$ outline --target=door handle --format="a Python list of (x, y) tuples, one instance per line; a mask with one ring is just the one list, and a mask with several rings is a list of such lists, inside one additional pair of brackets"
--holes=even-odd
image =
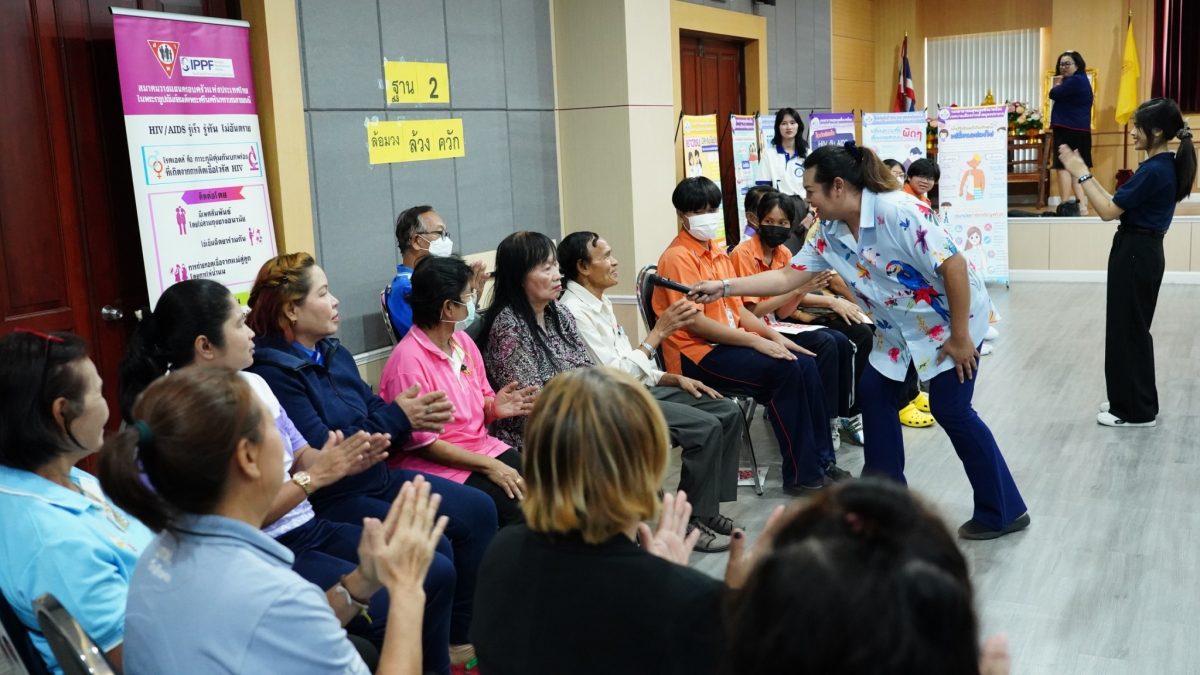
[(124, 312), (120, 309), (106, 304), (100, 311), (101, 318), (105, 321), (112, 322), (119, 321), (124, 318)]

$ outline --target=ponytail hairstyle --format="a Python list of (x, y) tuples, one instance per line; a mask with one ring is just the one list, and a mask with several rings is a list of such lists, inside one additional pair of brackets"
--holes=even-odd
[[(731, 604), (727, 672), (822, 672), (945, 675), (979, 672), (978, 627), (966, 562), (945, 525), (906, 489), (891, 482), (868, 479), (830, 489), (789, 519), (775, 539), (775, 548), (752, 572), (740, 596)], [(801, 634), (781, 630), (779, 626), (808, 626)]]
[[(85, 342), (77, 336), (66, 332), (46, 333), (30, 330), (18, 329), (0, 339), (0, 465), (32, 472), (69, 452), (76, 452), (82, 447), (69, 432), (70, 423), (83, 412), (87, 383), (79, 365), (88, 358)], [(62, 397), (68, 402), (64, 410), (65, 424), (61, 428), (53, 415), (53, 403)]]
[(128, 423), (133, 423), (132, 410), (137, 398), (149, 384), (170, 370), (181, 368), (193, 362), (196, 337), (205, 336), (217, 349), (224, 348), (224, 322), (229, 318), (233, 300), (231, 292), (223, 285), (210, 279), (189, 279), (168, 287), (160, 297), (153, 312), (148, 307), (142, 309), (141, 319), (131, 338), (125, 355), (120, 364), (118, 394), (122, 417)]
[(286, 312), (291, 304), (302, 305), (311, 289), (311, 268), (315, 266), (315, 261), (309, 253), (299, 252), (277, 256), (269, 260), (261, 267), (251, 291), (248, 301), (250, 312), (247, 317), (247, 323), (257, 335), (265, 337), (281, 337), (289, 344), (296, 339)]
[(814, 151), (804, 161), (804, 169), (816, 168), (814, 179), (826, 192), (835, 178), (840, 178), (860, 191), (866, 189), (876, 193), (888, 192), (900, 189), (900, 183), (887, 167), (872, 150), (857, 146), (854, 141), (847, 141), (843, 146), (831, 145), (823, 146)]
[(796, 109), (790, 107), (780, 108), (776, 115), (774, 126), (774, 136), (771, 141), (772, 145), (781, 146), (783, 140), (780, 128), (785, 116), (790, 116), (796, 121), (798, 128), (795, 140), (795, 154), (800, 157), (805, 157), (808, 153), (808, 145), (805, 132), (806, 128), (802, 117)]
[(262, 443), (261, 425), (264, 409), (247, 382), (239, 374), (218, 368), (188, 368), (152, 382), (132, 409), (136, 421), (106, 441), (99, 455), (98, 474), (105, 493), (119, 506), (156, 532), (174, 529), (181, 514), (210, 514), (224, 494), (232, 458), (240, 440)]
[(1197, 165), (1197, 158), (1192, 136), (1192, 132), (1175, 101), (1169, 98), (1155, 98), (1141, 104), (1134, 113), (1134, 125), (1149, 139), (1154, 140), (1153, 130), (1157, 129), (1162, 132), (1164, 143), (1174, 138), (1181, 142), (1175, 153), (1174, 162), (1176, 174), (1176, 202), (1181, 201), (1189, 195), (1196, 179)]

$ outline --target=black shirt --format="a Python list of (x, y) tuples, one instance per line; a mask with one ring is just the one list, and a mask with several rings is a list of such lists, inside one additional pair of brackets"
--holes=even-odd
[(721, 632), (722, 583), (700, 572), (663, 560), (644, 551), (622, 534), (596, 546), (584, 543), (580, 534), (548, 535), (533, 532), (523, 524), (502, 529), (490, 546), (480, 567), (471, 636), (482, 675), (633, 675), (637, 673), (695, 675), (716, 672), (724, 647)]

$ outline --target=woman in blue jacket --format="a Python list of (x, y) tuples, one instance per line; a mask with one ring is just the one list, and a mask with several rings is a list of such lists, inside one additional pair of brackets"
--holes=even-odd
[[(1054, 84), (1049, 93), (1049, 98), (1054, 101), (1051, 111), (1051, 128), (1053, 132), (1053, 141), (1056, 146), (1066, 145), (1078, 153), (1089, 169), (1093, 164), (1091, 154), (1091, 113), (1093, 102), (1093, 92), (1086, 73), (1086, 64), (1079, 52), (1067, 51), (1059, 56)], [(1066, 171), (1060, 158), (1055, 153), (1053, 166), (1057, 170), (1057, 178), (1060, 198), (1064, 204), (1072, 197), (1078, 204), (1081, 215), (1086, 215), (1087, 209), (1084, 190), (1078, 185), (1072, 185), (1070, 172)]]
[[(254, 363), (248, 370), (264, 378), (299, 432), (314, 447), (320, 447), (333, 429), (348, 435), (361, 431), (390, 434), (393, 449), (401, 447), (414, 429), (442, 432), (442, 424), (451, 418), (452, 408), (441, 391), (419, 395), (415, 386), (388, 402), (381, 399), (361, 377), (352, 354), (333, 336), (339, 327), (338, 300), (331, 292), (326, 274), (307, 253), (293, 253), (272, 258), (260, 269), (248, 302), (251, 309), (246, 321), (256, 334)], [(484, 492), (435, 476), (424, 477), (442, 498), (441, 512), (450, 518), (446, 533), (452, 544), (457, 581), (450, 631), (450, 662), (457, 664), (474, 658), (467, 638), (478, 566), (498, 526), (494, 503)], [(382, 462), (314, 493), (310, 499), (318, 517), (334, 521), (360, 524), (364, 515), (385, 519), (387, 510), (372, 512), (379, 504), (393, 502), (403, 482), (414, 479), (418, 472), (387, 468)]]

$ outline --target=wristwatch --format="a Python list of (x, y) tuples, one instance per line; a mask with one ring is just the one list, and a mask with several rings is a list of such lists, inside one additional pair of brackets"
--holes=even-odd
[(312, 479), (310, 474), (306, 471), (299, 471), (292, 476), (291, 481), (301, 488), (307, 496), (311, 496), (312, 492)]
[(1077, 178), (1077, 183), (1081, 185), (1087, 181), (1093, 179), (1093, 174), (1087, 173)]

